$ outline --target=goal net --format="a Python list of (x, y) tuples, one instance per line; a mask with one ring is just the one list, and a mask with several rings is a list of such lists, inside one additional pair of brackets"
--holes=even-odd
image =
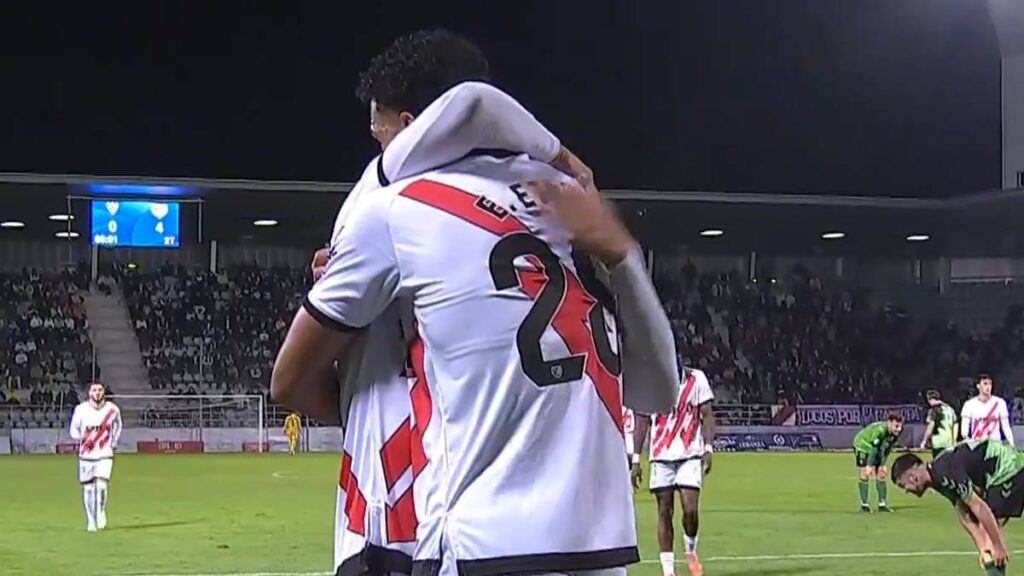
[(116, 395), (111, 397), (121, 410), (123, 429), (119, 446), (123, 451), (159, 452), (263, 452), (268, 450), (267, 422), (264, 397), (259, 395)]

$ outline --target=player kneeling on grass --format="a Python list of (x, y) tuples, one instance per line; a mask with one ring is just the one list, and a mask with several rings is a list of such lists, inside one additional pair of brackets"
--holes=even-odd
[(893, 465), (893, 480), (898, 486), (920, 497), (930, 488), (950, 500), (956, 507), (959, 521), (968, 533), (978, 550), (980, 561), (987, 574), (1003, 574), (1008, 556), (1007, 546), (1000, 526), (1011, 518), (1020, 518), (1024, 509), (1024, 455), (1011, 447), (996, 440), (968, 440), (941, 453), (927, 464), (914, 454), (905, 454), (896, 459)]
[[(635, 445), (641, 449), (650, 427), (650, 488), (656, 498), (658, 514), (658, 537), (661, 562), (664, 576), (675, 576), (675, 558), (673, 550), (674, 530), (673, 524), (674, 494), (679, 492), (683, 514), (684, 543), (688, 568), (692, 576), (702, 576), (703, 570), (697, 554), (699, 497), (703, 476), (710, 473), (715, 425), (711, 402), (713, 394), (706, 375), (702, 371), (686, 368), (678, 400), (674, 413), (654, 415), (652, 427), (650, 416), (635, 414)], [(642, 477), (638, 458), (633, 460), (632, 471), (634, 487), (638, 487)]]
[(871, 511), (868, 500), (869, 482), (873, 477), (876, 481), (876, 488), (878, 496), (878, 510), (886, 512), (891, 511), (886, 502), (887, 491), (886, 480), (887, 471), (885, 462), (894, 447), (903, 429), (903, 420), (901, 416), (892, 413), (886, 420), (872, 423), (866, 426), (855, 435), (853, 445), (856, 462), (859, 472), (859, 481), (858, 485), (861, 510), (866, 513)]
[(87, 530), (91, 532), (104, 529), (107, 523), (106, 512), (108, 485), (111, 476), (114, 453), (122, 427), (120, 411), (116, 405), (106, 400), (106, 389), (102, 383), (91, 383), (88, 390), (88, 399), (75, 407), (70, 426), (70, 437), (79, 443), (79, 481), (83, 489), (83, 498), (87, 522)]

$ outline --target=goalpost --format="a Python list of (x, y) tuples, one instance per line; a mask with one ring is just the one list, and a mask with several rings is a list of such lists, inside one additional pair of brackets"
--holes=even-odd
[(162, 429), (190, 430), (197, 440), (203, 441), (211, 430), (230, 429), (238, 434), (242, 445), (253, 443), (257, 452), (265, 452), (268, 441), (265, 399), (263, 395), (233, 395), (229, 394), (189, 395), (128, 395), (116, 394), (109, 397), (120, 407), (124, 429), (144, 429), (158, 431)]

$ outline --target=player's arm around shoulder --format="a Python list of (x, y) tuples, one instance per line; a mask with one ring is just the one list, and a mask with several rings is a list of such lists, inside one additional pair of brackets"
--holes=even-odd
[(584, 188), (576, 182), (532, 181), (524, 183), (532, 195), (540, 200), (545, 209), (555, 214), (571, 235), (575, 246), (597, 258), (608, 268), (611, 287), (615, 295), (623, 340), (620, 356), (621, 360), (624, 404), (628, 407), (645, 413), (668, 413), (674, 408), (680, 386), (674, 337), (669, 322), (648, 274), (639, 244), (594, 187)]

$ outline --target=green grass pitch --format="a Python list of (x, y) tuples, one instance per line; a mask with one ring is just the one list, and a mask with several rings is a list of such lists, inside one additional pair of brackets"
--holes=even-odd
[[(114, 468), (107, 532), (85, 533), (73, 456), (0, 456), (0, 573), (6, 576), (237, 575), (309, 575), (323, 573), (330, 569), (337, 458), (333, 455), (120, 455)], [(896, 509), (895, 515), (863, 514), (857, 510), (855, 471), (851, 454), (718, 454), (704, 492), (700, 547), (707, 575), (783, 575), (862, 576), (888, 573), (942, 575), (979, 574), (977, 559), (945, 500), (933, 494), (919, 500), (890, 487), (890, 502)], [(660, 576), (654, 529), (655, 512), (651, 496), (645, 490), (637, 495), (637, 519), (642, 556), (649, 561), (630, 568), (632, 575)], [(1008, 527), (1010, 547), (1024, 552), (1024, 528), (1013, 523)]]

